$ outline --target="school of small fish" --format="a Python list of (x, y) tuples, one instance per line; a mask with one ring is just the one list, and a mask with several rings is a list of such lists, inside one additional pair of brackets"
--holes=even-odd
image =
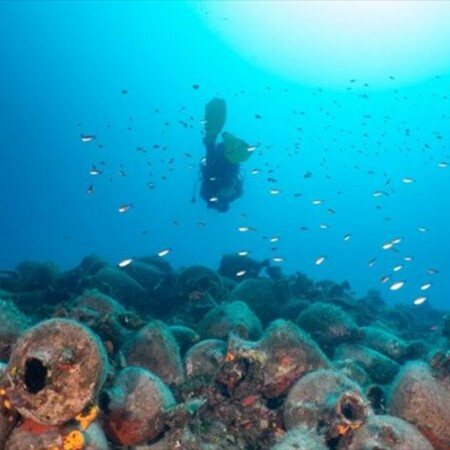
[[(319, 106), (318, 111), (330, 121), (324, 128), (324, 133), (333, 136), (334, 150), (330, 148), (332, 144), (317, 144), (326, 148), (318, 152), (318, 165), (309, 163), (309, 167), (302, 167), (303, 137), (308, 131), (308, 111), (294, 109), (286, 122), (292, 124), (297, 121), (300, 125), (296, 127), (297, 137), (288, 147), (277, 149), (284, 152), (282, 158), (278, 155), (274, 164), (269, 162), (277, 144), (258, 142), (246, 149), (254, 154), (246, 165), (246, 171), (250, 176), (245, 183), (249, 185), (255, 180), (268, 183), (268, 189), (259, 201), (263, 204), (265, 196), (278, 197), (284, 201), (288, 198), (306, 200), (318, 211), (328, 215), (329, 221), (320, 220), (315, 223), (308, 219), (306, 208), (297, 203), (288, 220), (296, 222), (297, 232), (312, 233), (314, 229), (322, 230), (324, 237), (319, 239), (317, 248), (322, 248), (322, 238), (330, 245), (330, 233), (342, 229), (342, 207), (337, 209), (338, 201), (349, 189), (339, 189), (333, 194), (324, 195), (308, 186), (317, 186), (315, 179), (331, 184), (333, 180), (333, 165), (330, 161), (334, 155), (349, 153), (359, 155), (358, 163), (352, 163), (352, 158), (344, 159), (343, 167), (348, 173), (348, 177), (354, 176), (363, 181), (358, 198), (353, 205), (356, 209), (360, 201), (370, 205), (381, 214), (385, 211), (383, 220), (387, 224), (396, 218), (396, 211), (391, 202), (393, 196), (400, 195), (410, 199), (412, 208), (414, 191), (427, 178), (421, 172), (406, 166), (402, 174), (385, 167), (376, 167), (376, 158), (373, 167), (364, 167), (364, 156), (377, 156), (387, 152), (383, 148), (383, 142), (390, 138), (388, 125), (394, 122), (394, 115), (387, 113), (380, 117), (367, 111), (359, 116), (362, 133), (358, 138), (363, 143), (358, 147), (355, 143), (345, 150), (339, 143), (339, 136), (351, 135), (353, 130), (333, 129), (333, 122), (344, 105), (341, 100), (334, 100), (332, 104)], [(192, 132), (200, 129), (205, 123), (184, 105), (177, 111), (180, 116), (179, 121), (163, 117), (162, 108), (153, 108), (154, 119), (160, 122), (162, 138), (155, 142), (135, 146), (135, 151), (147, 173), (148, 179), (144, 185), (147, 190), (153, 191), (163, 184), (180, 166), (196, 175), (198, 164), (205, 161), (200, 144), (197, 149), (184, 148), (174, 151), (167, 142), (166, 130), (175, 128)], [(409, 301), (416, 306), (428, 301), (434, 283), (423, 278), (427, 275), (435, 276), (441, 271), (433, 265), (428, 266), (423, 275), (413, 272), (415, 277), (409, 277), (408, 272), (417, 259), (411, 253), (404, 254), (413, 238), (413, 228), (393, 237), (387, 231), (383, 242), (373, 242), (373, 255), (359, 262), (378, 274), (378, 283), (392, 292), (401, 291), (405, 284), (413, 285), (418, 295)], [(81, 145), (95, 152), (97, 160), (91, 164), (87, 171), (92, 180), (107, 179), (112, 185), (127, 177), (132, 170), (124, 163), (111, 168), (105, 159), (106, 144), (102, 144), (102, 131), (92, 129), (79, 133)], [(394, 129), (398, 136), (403, 136), (403, 141), (398, 145), (407, 156), (410, 151), (410, 140), (415, 135), (427, 157), (426, 165), (436, 170), (449, 168), (450, 154), (447, 146), (438, 147), (431, 139), (443, 140), (442, 134), (437, 132), (426, 142), (419, 135), (418, 129), (411, 127), (400, 121)], [(352, 226), (347, 222), (345, 232), (339, 231), (339, 239), (346, 246), (368, 241), (370, 231), (364, 231), (364, 225)], [(270, 245), (270, 259), (273, 263), (282, 264), (288, 259), (280, 250), (279, 244), (282, 236), (275, 234), (262, 236)], [(332, 266), (333, 251), (320, 254), (320, 249), (308, 264), (302, 256), (303, 249), (299, 248), (297, 253), (306, 266)], [(239, 218), (243, 224), (234, 226), (238, 233), (245, 235), (258, 235), (259, 226), (252, 226), (247, 213), (241, 212)], [(298, 158), (298, 185), (282, 184), (283, 163), (294, 167)], [(134, 202), (118, 200), (116, 209), (119, 214), (129, 213), (136, 207)], [(370, 124), (376, 120), (386, 128), (377, 136), (370, 136)], [(263, 126), (270, 114), (255, 112), (249, 120), (255, 119)], [(89, 181), (86, 191), (90, 197), (99, 195), (93, 181)], [(418, 233), (428, 233), (430, 228), (425, 224), (416, 222), (413, 226)], [(172, 252), (171, 246), (153, 250), (161, 258)], [(371, 97), (369, 93), (354, 92), (360, 102), (369, 102)], [(125, 258), (116, 265), (123, 268), (133, 263), (133, 258)], [(407, 98), (395, 90), (394, 98), (395, 102), (406, 102)], [(132, 116), (124, 128), (131, 134), (135, 129)], [(248, 256), (252, 250), (245, 248), (235, 252), (240, 256)], [(196, 222), (196, 227), (203, 228), (207, 226), (208, 220), (201, 219)], [(323, 89), (317, 89), (312, 92), (312, 98), (320, 99)], [(240, 278), (246, 274), (246, 270), (238, 270), (235, 275)], [(201, 92), (200, 85), (196, 83), (191, 86), (194, 91)], [(352, 79), (347, 91), (352, 92), (356, 81)], [(181, 220), (173, 219), (172, 226), (180, 226)], [(405, 206), (397, 212), (401, 216), (409, 208)], [(386, 254), (396, 261), (388, 265)], [(208, 200), (213, 203), (218, 201), (218, 197), (212, 197)], [(141, 201), (136, 202), (138, 208), (145, 208)], [(397, 279), (400, 273), (405, 274), (403, 279)], [(106, 130), (111, 129), (112, 125), (107, 123)], [(246, 94), (241, 90), (236, 97)], [(427, 291), (427, 297), (420, 294)], [(370, 89), (364, 82), (363, 87)]]

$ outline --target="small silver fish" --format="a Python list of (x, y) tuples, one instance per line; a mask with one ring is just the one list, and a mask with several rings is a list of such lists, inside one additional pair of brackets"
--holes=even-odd
[(101, 171), (99, 169), (98, 170), (94, 164), (89, 172), (89, 174), (93, 176), (97, 176), (101, 174)]
[(167, 255), (171, 250), (171, 248), (168, 248), (160, 250), (157, 254), (159, 257), (163, 257)]
[(316, 265), (320, 265), (325, 261), (326, 257), (325, 255), (323, 256), (321, 256), (316, 259), (315, 262)]
[(419, 296), (421, 297), (417, 297), (413, 302), (414, 305), (420, 305), (424, 303), (427, 299), (427, 297), (425, 296)]
[(95, 138), (96, 140), (96, 136), (92, 135), (83, 135), (82, 133), (81, 137), (81, 141), (84, 142), (90, 142), (94, 140)]
[(133, 260), (132, 258), (128, 258), (123, 260), (118, 263), (118, 267), (120, 267), (122, 268), (127, 266), (133, 262)]
[(405, 283), (405, 281), (399, 281), (394, 283), (390, 286), (390, 290), (395, 291), (396, 291), (403, 287)]
[(127, 204), (124, 204), (120, 206), (119, 205), (118, 212), (120, 213), (124, 213), (128, 211), (133, 208), (133, 204), (131, 203)]

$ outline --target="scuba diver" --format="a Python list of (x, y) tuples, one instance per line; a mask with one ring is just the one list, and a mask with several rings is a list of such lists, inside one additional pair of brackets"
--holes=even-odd
[(200, 179), (201, 183), (200, 196), (207, 202), (207, 207), (215, 209), (219, 212), (224, 212), (228, 211), (230, 203), (240, 197), (243, 192), (243, 181), (240, 171), (240, 163), (249, 158), (251, 154), (248, 144), (228, 132), (222, 132), (222, 142), (217, 144), (217, 138), (223, 127), (226, 119), (226, 104), (224, 100), (219, 98), (214, 98), (205, 106), (205, 135), (203, 140), (206, 150), (206, 154), (200, 165)]

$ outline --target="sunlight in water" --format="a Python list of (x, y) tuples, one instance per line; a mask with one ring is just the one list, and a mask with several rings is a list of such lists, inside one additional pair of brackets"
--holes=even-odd
[(251, 63), (286, 78), (303, 83), (337, 87), (347, 85), (351, 78), (378, 88), (402, 84), (411, 84), (450, 71), (450, 2), (430, 1), (278, 1), (229, 1), (192, 3), (200, 11), (208, 24), (224, 41)]

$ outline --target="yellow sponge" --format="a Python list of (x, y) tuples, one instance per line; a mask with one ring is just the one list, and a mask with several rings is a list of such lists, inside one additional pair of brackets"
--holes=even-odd
[(87, 429), (89, 426), (96, 418), (98, 416), (99, 410), (98, 406), (92, 404), (87, 407), (82, 413), (78, 414), (75, 418), (75, 420), (79, 422), (80, 425), (83, 430)]
[(80, 431), (74, 430), (70, 432), (63, 438), (63, 450), (83, 450), (85, 444), (85, 440), (82, 432)]

